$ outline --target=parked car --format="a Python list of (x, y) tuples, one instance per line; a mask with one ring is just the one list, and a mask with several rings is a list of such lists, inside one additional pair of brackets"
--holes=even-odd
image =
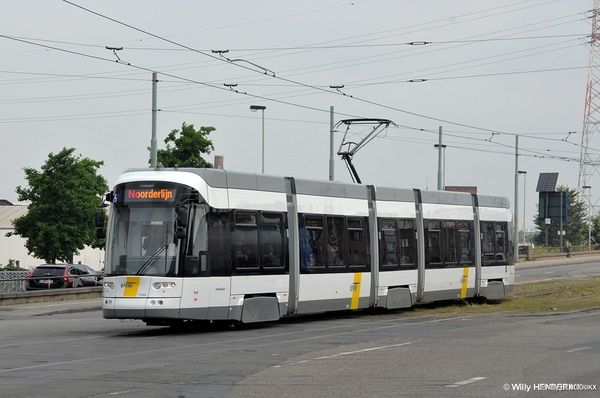
[(101, 282), (104, 276), (103, 272), (97, 271), (87, 265), (81, 264), (77, 264), (78, 267), (82, 267), (87, 272), (89, 276), (82, 276), (81, 279), (83, 280), (84, 286), (101, 286), (102, 284)]
[(26, 290), (35, 290), (65, 288), (85, 286), (92, 286), (99, 285), (103, 275), (86, 265), (78, 264), (44, 264), (38, 266), (28, 275), (28, 279), (26, 283)]

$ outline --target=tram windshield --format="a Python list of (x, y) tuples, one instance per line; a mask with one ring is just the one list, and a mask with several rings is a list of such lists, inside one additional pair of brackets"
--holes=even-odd
[(116, 275), (135, 275), (174, 276), (178, 274), (179, 258), (178, 254), (181, 242), (175, 239), (175, 209), (183, 193), (189, 193), (189, 188), (182, 186), (162, 182), (152, 183), (129, 183), (118, 186), (115, 191), (108, 226), (106, 247), (107, 253), (107, 262), (105, 266), (105, 272), (107, 276)]

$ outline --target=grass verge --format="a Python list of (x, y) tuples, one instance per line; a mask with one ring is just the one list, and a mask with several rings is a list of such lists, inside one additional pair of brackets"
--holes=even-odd
[(600, 279), (581, 280), (577, 279), (561, 279), (556, 280), (515, 285), (514, 291), (510, 293), (505, 300), (490, 302), (479, 298), (428, 304), (415, 307), (413, 312), (427, 314), (438, 314), (456, 313), (471, 314), (501, 312), (534, 313), (548, 313), (581, 310), (600, 307)]

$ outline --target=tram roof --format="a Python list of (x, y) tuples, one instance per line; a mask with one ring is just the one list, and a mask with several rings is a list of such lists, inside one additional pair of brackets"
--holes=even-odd
[[(178, 171), (197, 174), (203, 178), (209, 186), (216, 188), (230, 188), (248, 190), (253, 190), (285, 193), (285, 177), (220, 169), (194, 168), (165, 168), (163, 170)], [(366, 185), (333, 181), (313, 180), (298, 178), (293, 178), (295, 193), (309, 195), (363, 199), (366, 199), (368, 195)], [(441, 191), (420, 190), (423, 203), (437, 203), (455, 205), (472, 205), (472, 195), (468, 193)], [(376, 187), (376, 200), (414, 202), (414, 190), (405, 188)], [(498, 208), (510, 208), (508, 198), (482, 195), (477, 195), (479, 206)], [(126, 172), (150, 171), (154, 169), (131, 169)]]

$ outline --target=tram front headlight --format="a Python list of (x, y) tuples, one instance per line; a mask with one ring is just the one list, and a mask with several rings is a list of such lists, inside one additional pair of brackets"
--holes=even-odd
[(176, 282), (154, 282), (152, 286), (156, 289), (159, 290), (162, 288), (175, 288), (176, 286)]
[(103, 286), (110, 289), (114, 289), (114, 282), (104, 282)]

